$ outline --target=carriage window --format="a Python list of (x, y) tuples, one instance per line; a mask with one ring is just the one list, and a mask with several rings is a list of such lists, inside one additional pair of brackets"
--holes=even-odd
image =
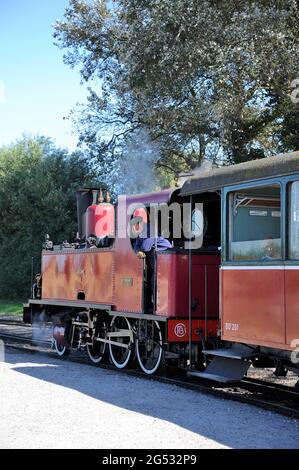
[(289, 257), (292, 259), (299, 259), (299, 182), (294, 182), (291, 186), (290, 214), (289, 231)]
[(230, 193), (230, 227), (229, 260), (251, 260), (268, 261), (281, 259), (281, 207), (280, 186), (276, 185), (262, 187), (250, 188)]

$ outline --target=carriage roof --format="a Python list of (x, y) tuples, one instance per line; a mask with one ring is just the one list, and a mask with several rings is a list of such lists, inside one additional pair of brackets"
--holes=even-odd
[(247, 162), (223, 167), (207, 171), (195, 170), (193, 176), (183, 184), (180, 195), (184, 196), (220, 189), (223, 187), (261, 179), (294, 174), (299, 172), (299, 151), (288, 153)]

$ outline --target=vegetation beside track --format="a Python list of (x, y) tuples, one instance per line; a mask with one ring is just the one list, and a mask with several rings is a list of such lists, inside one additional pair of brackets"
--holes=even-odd
[(0, 317), (6, 315), (22, 315), (22, 303), (19, 301), (4, 300), (0, 300)]

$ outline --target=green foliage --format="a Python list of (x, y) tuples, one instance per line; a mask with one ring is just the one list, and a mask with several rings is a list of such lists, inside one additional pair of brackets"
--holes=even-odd
[(111, 165), (115, 165), (135, 133), (142, 129), (146, 130), (154, 143), (160, 146), (160, 156), (154, 163), (164, 185), (180, 171), (187, 171), (199, 165), (204, 158), (216, 163), (235, 163), (299, 148), (298, 131), (298, 104), (296, 110), (289, 97), (291, 82), (299, 73), (299, 8), (296, 0), (273, 1), (275, 0), (221, 2), (214, 0), (156, 0), (152, 1), (142, 0), (95, 1), (71, 0), (63, 21), (56, 22), (55, 35), (58, 45), (66, 51), (64, 59), (67, 64), (80, 67), (83, 80), (90, 82), (92, 86), (87, 105), (80, 108), (73, 115), (78, 127), (82, 145), (87, 147), (90, 155), (108, 175)]
[(22, 305), (23, 304), (14, 302), (7, 300), (1, 300), (0, 303), (0, 316), (3, 315), (22, 315), (23, 311)]
[(88, 165), (79, 153), (68, 155), (67, 151), (56, 148), (48, 138), (25, 138), (12, 145), (0, 148), (0, 289), (0, 298), (22, 299), (27, 297), (30, 292), (31, 271), (32, 257), (34, 257), (35, 270), (38, 271), (42, 243), (46, 234), (50, 234), (52, 240), (60, 242), (68, 238), (73, 238), (77, 231), (76, 218), (76, 206), (75, 193), (77, 189), (92, 182), (93, 176)]

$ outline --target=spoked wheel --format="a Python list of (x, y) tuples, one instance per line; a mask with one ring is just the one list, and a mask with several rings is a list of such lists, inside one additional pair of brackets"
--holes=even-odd
[(106, 344), (98, 341), (94, 339), (92, 347), (91, 345), (87, 345), (87, 352), (89, 357), (93, 363), (100, 363), (102, 360), (104, 356), (106, 347)]
[(108, 334), (109, 340), (119, 344), (119, 346), (115, 344), (109, 344), (110, 357), (112, 362), (118, 369), (122, 369), (126, 367), (130, 360), (132, 354), (132, 350), (133, 338), (132, 328), (127, 318), (115, 316), (111, 321), (110, 330)]
[(136, 343), (136, 353), (139, 364), (142, 370), (148, 375), (153, 374), (157, 371), (161, 363), (163, 355), (163, 341), (162, 334), (158, 321), (149, 320), (151, 321), (144, 320), (140, 320), (138, 326), (137, 338)]
[(60, 343), (56, 340), (54, 340), (54, 345), (56, 353), (61, 357), (65, 357), (69, 355), (70, 353), (70, 349), (66, 346)]
[(87, 351), (88, 355), (92, 362), (97, 364), (101, 362), (105, 355), (106, 347), (106, 343), (103, 342), (98, 340), (97, 338), (101, 338), (104, 339), (106, 335), (105, 328), (106, 327), (105, 323), (103, 323), (100, 328), (100, 330), (97, 335), (93, 338), (92, 345), (87, 345)]
[(65, 340), (65, 336), (66, 328), (63, 326), (59, 325), (55, 325), (53, 331), (54, 343), (54, 347), (57, 354), (61, 357), (65, 357), (69, 355), (70, 353), (70, 349), (66, 344)]

